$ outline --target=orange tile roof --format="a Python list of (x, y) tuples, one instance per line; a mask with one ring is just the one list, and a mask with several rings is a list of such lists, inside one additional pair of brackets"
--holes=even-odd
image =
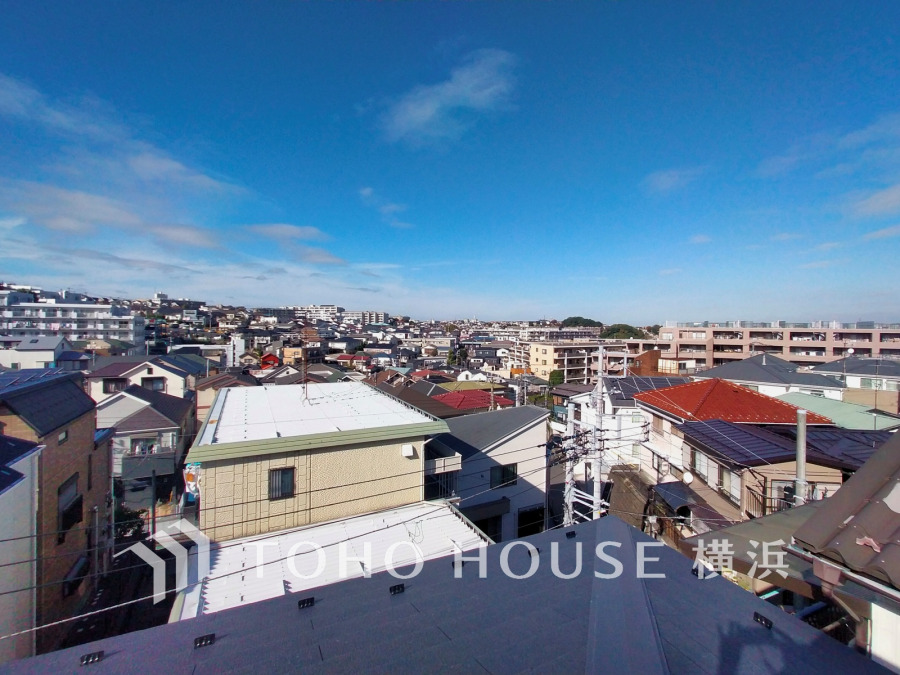
[[(461, 390), (435, 396), (433, 398), (455, 409), (462, 410), (490, 407), (492, 400), (490, 393), (483, 390)], [(509, 407), (515, 405), (514, 401), (499, 395), (493, 395), (493, 404), (498, 407)]]
[[(634, 399), (685, 420), (710, 420), (717, 419), (737, 423), (795, 424), (797, 420), (798, 407), (722, 379), (710, 379), (648, 391), (634, 395)], [(833, 424), (829, 418), (808, 411), (806, 420), (810, 424)]]

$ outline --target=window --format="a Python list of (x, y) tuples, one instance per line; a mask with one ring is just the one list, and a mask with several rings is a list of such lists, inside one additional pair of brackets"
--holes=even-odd
[(637, 413), (632, 413), (631, 416), (631, 421), (632, 423), (643, 424), (644, 420), (643, 416), (641, 414)]
[(640, 457), (642, 444), (639, 442), (632, 442), (632, 457), (636, 458)]
[(286, 467), (288, 468), (274, 469), (269, 471), (269, 499), (272, 500), (286, 499), (294, 496), (294, 467)]
[(123, 378), (105, 378), (103, 381), (103, 393), (108, 394), (113, 394), (124, 390), (128, 385), (127, 379)]
[(708, 474), (708, 459), (704, 454), (692, 449), (691, 454), (691, 465), (695, 472), (705, 480)]
[(68, 440), (68, 430), (64, 430), (58, 434), (58, 438), (57, 441), (60, 445), (64, 443)]
[(160, 392), (164, 392), (166, 382), (164, 377), (144, 377), (141, 381), (141, 387), (150, 390)]
[(490, 489), (515, 485), (517, 481), (517, 463), (508, 465), (492, 467), (490, 475)]
[(79, 474), (75, 473), (58, 488), (58, 543), (63, 543), (65, 539), (65, 532), (83, 520), (83, 497), (78, 492), (78, 482)]

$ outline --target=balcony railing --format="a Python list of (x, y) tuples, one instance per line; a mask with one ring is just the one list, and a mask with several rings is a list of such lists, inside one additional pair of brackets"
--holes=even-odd
[(751, 488), (746, 488), (746, 497), (745, 510), (748, 515), (753, 518), (761, 517), (790, 508), (793, 503), (783, 498), (773, 497), (765, 495)]

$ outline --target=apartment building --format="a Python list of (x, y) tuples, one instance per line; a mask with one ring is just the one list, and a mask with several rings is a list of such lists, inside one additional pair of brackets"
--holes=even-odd
[(564, 382), (579, 382), (587, 384), (593, 381), (596, 375), (598, 356), (598, 342), (523, 342), (514, 343), (509, 352), (507, 368), (529, 370), (533, 375), (548, 381), (550, 373), (557, 370), (563, 372)]
[(17, 298), (9, 296), (5, 299), (13, 304), (0, 304), (0, 334), (21, 338), (36, 338), (44, 336), (59, 336), (71, 341), (115, 339), (132, 344), (142, 349), (145, 341), (145, 319), (141, 316), (133, 316), (128, 308), (109, 304), (58, 303), (52, 300), (45, 302), (16, 302)]
[(362, 310), (364, 311), (346, 311), (342, 312), (340, 318), (345, 322), (351, 322), (358, 323), (363, 325), (367, 324), (386, 323), (390, 320), (390, 314), (386, 312)]
[(858, 322), (854, 323), (822, 322), (795, 323), (783, 321), (764, 323), (745, 321), (725, 322), (668, 322), (660, 331), (657, 340), (626, 340), (628, 353), (637, 354), (653, 349), (660, 350), (662, 356), (669, 358), (695, 358), (699, 367), (711, 368), (761, 353), (772, 354), (798, 365), (811, 366), (850, 356), (900, 358), (900, 323)]

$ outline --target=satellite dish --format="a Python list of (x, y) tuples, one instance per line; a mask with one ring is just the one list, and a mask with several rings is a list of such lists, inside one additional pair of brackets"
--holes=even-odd
[(688, 472), (684, 472), (683, 477), (682, 475), (682, 480), (684, 484), (689, 485), (693, 482), (694, 477), (693, 477), (692, 473)]

